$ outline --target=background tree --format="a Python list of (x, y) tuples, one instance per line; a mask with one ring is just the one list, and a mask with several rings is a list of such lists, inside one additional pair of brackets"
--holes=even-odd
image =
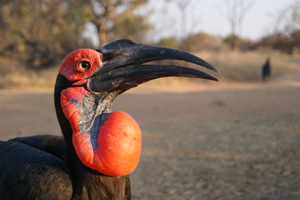
[(180, 39), (179, 38), (180, 49), (184, 50), (187, 48), (186, 43), (186, 39), (188, 34), (187, 29), (188, 29), (187, 24), (188, 24), (187, 19), (188, 21), (187, 15), (188, 15), (187, 11), (188, 11), (187, 9), (191, 3), (193, 1), (189, 0), (184, 0), (186, 1), (178, 0), (172, 0), (177, 6), (178, 7), (180, 12), (180, 17), (181, 15), (179, 22), (180, 20), (180, 30), (178, 31), (178, 35)]
[(275, 22), (274, 23), (274, 28), (272, 33), (264, 37), (257, 42), (256, 43), (253, 48), (264, 47), (272, 48), (273, 49), (277, 49), (283, 52), (290, 54), (300, 54), (300, 1), (296, 1), (284, 8), (274, 15)]
[(213, 36), (203, 32), (198, 32), (200, 33), (191, 34), (186, 40), (186, 44), (187, 50), (193, 52), (198, 51), (202, 51), (204, 50), (209, 51), (219, 51), (223, 49), (223, 46), (222, 39), (218, 37), (215, 37)]
[[(96, 28), (97, 32), (98, 32), (100, 45), (102, 46), (112, 41), (117, 36), (113, 35), (113, 34), (116, 29), (116, 23), (120, 24), (120, 20), (125, 17), (127, 18), (126, 20), (132, 24), (133, 15), (130, 19), (130, 14), (138, 7), (143, 4), (149, 0), (91, 0), (85, 1), (87, 0), (82, 0), (81, 2), (87, 9), (87, 13), (91, 13), (88, 17), (91, 23), (93, 23)], [(134, 19), (142, 21), (142, 17), (138, 18), (138, 17)], [(139, 23), (144, 25), (142, 22)]]
[(10, 1), (0, 1), (0, 39), (0, 57), (4, 58), (12, 62), (16, 61), (30, 69), (39, 69), (53, 67), (64, 58), (67, 54), (75, 49), (86, 47), (94, 47), (91, 42), (85, 39), (82, 34), (85, 28), (86, 22), (92, 22), (97, 27), (99, 37), (102, 45), (113, 40), (126, 37), (142, 42), (146, 36), (145, 32), (152, 27), (146, 22), (146, 18), (142, 16), (137, 16), (132, 13), (137, 7), (147, 1), (143, 0), (82, 0), (50, 0), (34, 1), (12, 0)]
[(187, 41), (190, 35), (192, 35), (195, 28), (199, 22), (199, 17), (195, 15), (191, 12), (190, 8), (192, 8), (194, 3), (199, 3), (199, 0), (198, 2), (193, 0), (166, 0), (174, 3), (178, 9), (179, 18), (177, 15), (175, 20), (174, 20), (176, 24), (179, 24), (178, 30), (174, 32), (176, 33), (175, 37), (177, 38), (179, 44), (179, 48), (182, 50), (188, 50), (188, 46)]
[(162, 46), (172, 48), (178, 49), (179, 48), (179, 44), (178, 43), (174, 37), (165, 37), (167, 38), (163, 38), (155, 45)]
[(79, 47), (78, 40), (83, 29), (84, 19), (77, 14), (81, 12), (81, 7), (79, 6), (71, 0), (33, 1), (14, 0), (12, 1), (1, 1), (0, 11), (1, 15), (0, 24), (1, 24), (0, 33), (0, 56), (4, 57), (11, 60), (17, 60), (29, 68), (37, 68), (54, 66), (55, 62), (71, 51)]
[(244, 0), (224, 0), (225, 4), (225, 10), (224, 12), (221, 8), (220, 11), (220, 13), (226, 18), (230, 26), (231, 32), (231, 49), (233, 50), (237, 49), (238, 45), (237, 46), (238, 30), (241, 28), (242, 24), (243, 21), (246, 14), (254, 3), (254, 1), (246, 5)]
[(274, 31), (273, 31), (275, 34), (280, 33), (287, 35), (291, 35), (294, 32), (300, 30), (300, 1), (297, 1), (291, 4), (279, 11), (279, 13), (275, 15), (275, 19)]
[(112, 40), (115, 40), (125, 38), (133, 40), (140, 43), (145, 43), (147, 39), (147, 32), (152, 29), (152, 27), (146, 20), (146, 18), (140, 15), (135, 15), (131, 13), (126, 13), (121, 17), (120, 17), (115, 20), (113, 28), (111, 29), (112, 35)]

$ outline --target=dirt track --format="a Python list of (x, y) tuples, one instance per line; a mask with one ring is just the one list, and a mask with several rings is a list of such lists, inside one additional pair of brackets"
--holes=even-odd
[[(143, 147), (141, 159), (137, 168), (131, 175), (133, 199), (239, 199), (300, 199), (300, 83), (298, 79), (294, 77), (263, 83), (239, 84), (201, 84), (175, 85), (157, 88), (147, 85), (135, 89), (118, 97), (114, 104), (113, 109), (127, 112), (140, 124), (143, 134)], [(55, 115), (52, 91), (14, 91), (2, 90), (0, 94), (0, 139), (5, 140), (19, 136), (43, 134), (51, 134), (60, 135), (60, 130)]]

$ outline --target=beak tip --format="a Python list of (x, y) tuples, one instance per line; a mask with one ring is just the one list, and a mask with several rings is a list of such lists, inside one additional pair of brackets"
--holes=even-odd
[(218, 82), (220, 82), (218, 78), (212, 77), (211, 76), (210, 80)]

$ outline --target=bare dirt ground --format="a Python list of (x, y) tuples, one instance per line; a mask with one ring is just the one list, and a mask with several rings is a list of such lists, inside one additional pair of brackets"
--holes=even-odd
[[(132, 90), (118, 97), (114, 103), (113, 109), (127, 112), (140, 124), (143, 134), (143, 148), (140, 162), (136, 170), (131, 175), (133, 200), (143, 199), (147, 200), (158, 199), (194, 200), (203, 199), (226, 199), (230, 200), (239, 199), (246, 200), (250, 199), (271, 200), (300, 199), (300, 74), (294, 74), (275, 80), (271, 80), (264, 83), (227, 83), (173, 84), (169, 86), (157, 87), (147, 84)], [(0, 90), (0, 140), (6, 140), (13, 137), (43, 134), (50, 134), (61, 135), (54, 109), (52, 91), (14, 90)]]

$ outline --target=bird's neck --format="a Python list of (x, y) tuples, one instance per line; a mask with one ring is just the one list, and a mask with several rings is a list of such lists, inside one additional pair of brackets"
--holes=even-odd
[[(77, 159), (78, 156), (82, 161), (89, 157), (94, 153), (94, 149), (98, 149), (98, 137), (100, 128), (104, 123), (107, 119), (108, 115), (112, 112), (111, 109), (113, 99), (115, 98), (117, 94), (108, 92), (95, 95), (88, 92), (83, 88), (67, 88), (61, 92), (60, 103), (63, 114), (59, 116), (63, 118), (58, 120), (65, 123), (61, 123), (62, 129), (63, 134), (66, 141), (68, 154), (67, 158), (73, 160), (75, 154)], [(71, 167), (73, 163), (71, 161), (70, 165)]]
[[(77, 110), (81, 113), (84, 118), (78, 119), (84, 121), (85, 127), (91, 127), (92, 122), (96, 116), (105, 118), (106, 113), (111, 112), (112, 103), (118, 94), (117, 92), (108, 92), (95, 95), (86, 91), (81, 93), (74, 93), (72, 97), (68, 99), (63, 103), (75, 106)], [(66, 145), (66, 161), (71, 170), (74, 163), (78, 158), (73, 145), (72, 138), (73, 133), (72, 126), (69, 120), (65, 115), (62, 106), (62, 93), (67, 90), (71, 88), (76, 90), (76, 87), (72, 87), (72, 83), (69, 82), (66, 78), (59, 74), (57, 77), (55, 88), (54, 97), (56, 113)], [(78, 88), (84, 91), (84, 88)]]
[[(65, 161), (67, 165), (70, 170), (73, 180), (73, 189), (74, 193), (73, 195), (74, 199), (84, 199), (84, 197), (88, 197), (88, 199), (90, 195), (99, 195), (98, 199), (125, 199), (125, 193), (130, 193), (129, 178), (128, 176), (119, 176), (115, 177), (107, 176), (89, 168), (84, 165), (79, 158), (74, 148), (72, 141), (72, 136), (73, 132), (71, 123), (66, 117), (63, 111), (62, 106), (61, 99), (61, 95), (64, 89), (56, 86), (55, 91), (55, 102), (57, 117), (65, 140), (66, 148), (66, 156)], [(101, 94), (84, 96), (86, 98), (79, 103), (85, 104), (86, 108), (79, 108), (79, 104), (76, 109), (80, 109), (80, 112), (84, 112), (84, 116), (89, 116), (91, 120), (98, 116), (105, 118), (105, 115), (110, 112), (113, 99), (119, 94), (115, 93), (105, 93)], [(86, 127), (90, 126), (89, 125), (88, 117), (82, 120), (86, 120)], [(69, 102), (76, 106), (76, 99)], [(90, 106), (88, 102), (90, 102)]]

